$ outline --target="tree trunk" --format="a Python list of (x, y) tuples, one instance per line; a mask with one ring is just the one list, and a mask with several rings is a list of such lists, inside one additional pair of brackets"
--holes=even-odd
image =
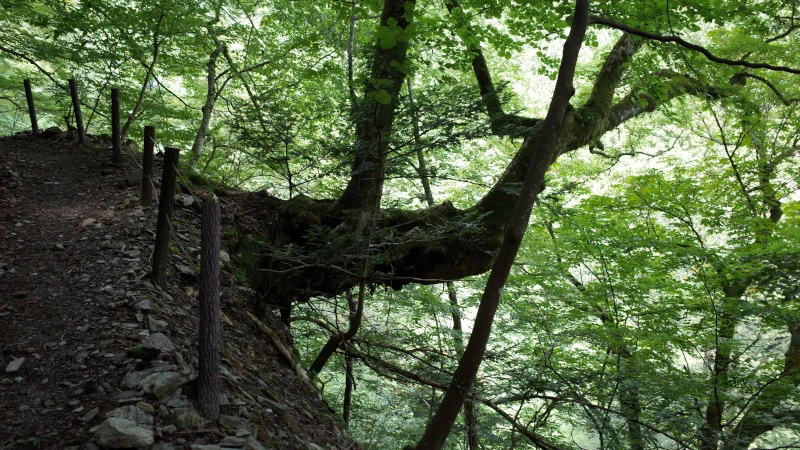
[(547, 170), (554, 160), (562, 124), (571, 98), (575, 92), (573, 81), (577, 59), (588, 24), (589, 0), (578, 0), (570, 32), (566, 42), (555, 90), (543, 127), (535, 139), (526, 138), (522, 146), (533, 146), (535, 157), (531, 160), (519, 198), (517, 202), (483, 294), (469, 341), (442, 402), (433, 419), (428, 425), (415, 449), (420, 450), (438, 450), (443, 446), (476, 375), (483, 358), (491, 331), (492, 324), (499, 302), (501, 294), (528, 224), (530, 214)]
[(355, 336), (362, 322), (365, 296), (365, 279), (368, 261), (363, 262), (362, 280), (359, 286), (359, 290), (357, 302), (348, 302), (350, 306), (349, 323), (349, 329), (344, 333), (339, 333), (331, 336), (314, 361), (309, 369), (309, 377), (313, 380), (322, 370), (333, 353), (341, 346), (346, 343)]
[[(415, 106), (413, 94), (412, 78), (407, 79), (407, 91), (412, 114), (413, 135), (418, 164), (417, 170), (422, 184), (425, 197), (429, 207), (435, 206), (435, 202), (431, 187), (424, 155), (422, 151), (418, 116)], [(451, 308), (454, 336), (454, 347), (458, 356), (464, 352), (463, 332), (456, 288), (452, 281), (447, 281), (446, 285)], [(471, 400), (466, 400), (463, 413), (469, 450), (476, 450), (480, 447), (476, 427), (475, 403)]]
[[(376, 45), (370, 78), (381, 82), (368, 83), (365, 88), (365, 93), (356, 113), (356, 138), (353, 149), (353, 160), (350, 179), (345, 190), (333, 209), (333, 214), (339, 216), (342, 211), (360, 209), (375, 210), (379, 208), (382, 194), (389, 143), (396, 111), (399, 101), (399, 94), (406, 76), (396, 63), (406, 61), (408, 44), (404, 35), (391, 32), (393, 37), (383, 39)], [(380, 20), (381, 27), (403, 32), (411, 23), (406, 8), (415, 6), (415, 0), (385, 0)]]
[(199, 294), (199, 353), (198, 376), (198, 404), (200, 412), (207, 419), (215, 421), (219, 413), (219, 353), (220, 329), (219, 293), (220, 223), (220, 209), (218, 203), (208, 199), (203, 202), (202, 208), (201, 227), (201, 264)]
[(352, 394), (355, 386), (355, 382), (353, 372), (353, 357), (346, 353), (345, 358), (345, 366), (346, 370), (345, 372), (346, 380), (343, 403), (343, 411), (342, 415), (345, 429), (349, 429), (349, 424), (351, 413)]
[(121, 152), (120, 119), (120, 92), (118, 88), (111, 88), (112, 136), (112, 162), (119, 165), (122, 161)]
[(32, 135), (35, 136), (39, 135), (39, 131), (36, 113), (30, 80), (25, 78), (24, 82), (24, 86), (31, 124), (32, 131)]
[(170, 222), (174, 204), (174, 192), (177, 175), (177, 167), (179, 159), (179, 150), (176, 148), (165, 148), (165, 153), (159, 201), (159, 208), (157, 220), (155, 244), (154, 249), (151, 276), (154, 283), (163, 289), (166, 288), (166, 270), (168, 262), (169, 244), (169, 239), (171, 227)]
[(70, 89), (71, 97), (76, 123), (78, 135), (78, 140), (79, 144), (84, 144), (86, 140), (85, 130), (82, 115), (77, 83), (75, 79), (69, 79), (68, 81)]
[(202, 118), (192, 147), (191, 166), (194, 167), (199, 159), (203, 147), (205, 142), (208, 128), (215, 103), (216, 94), (216, 61), (223, 49), (223, 44), (217, 38), (215, 50), (211, 54), (208, 61), (207, 92), (205, 104), (202, 108)]
[[(752, 402), (731, 433), (724, 438), (722, 450), (747, 450), (756, 438), (765, 433), (774, 429), (781, 421), (778, 413), (774, 412), (775, 407), (782, 401), (790, 397), (800, 384), (800, 324), (795, 323), (788, 326), (789, 336), (789, 344), (785, 357), (783, 370), (776, 380), (766, 386), (763, 390), (756, 394), (757, 398)], [(800, 414), (790, 417), (785, 423), (796, 423), (800, 418)]]
[(147, 68), (146, 76), (144, 80), (136, 103), (130, 114), (129, 114), (125, 124), (122, 128), (121, 133), (121, 140), (124, 140), (137, 115), (142, 104), (152, 76), (159, 54), (159, 47), (160, 45), (158, 39), (160, 27), (164, 17), (163, 12), (160, 16), (155, 28), (153, 38), (153, 56), (150, 64)]
[(727, 285), (723, 289), (725, 296), (720, 311), (715, 311), (717, 323), (716, 330), (716, 345), (711, 377), (712, 392), (710, 393), (704, 422), (700, 430), (700, 450), (717, 450), (723, 426), (722, 416), (725, 408), (725, 400), (727, 396), (729, 387), (729, 372), (731, 361), (733, 339), (737, 322), (735, 315), (741, 296), (745, 293), (746, 285)]
[(153, 162), (155, 138), (155, 130), (154, 126), (145, 126), (144, 130), (143, 155), (142, 185), (141, 196), (141, 205), (144, 207), (148, 207), (152, 204), (153, 188), (153, 180), (152, 176), (153, 172)]

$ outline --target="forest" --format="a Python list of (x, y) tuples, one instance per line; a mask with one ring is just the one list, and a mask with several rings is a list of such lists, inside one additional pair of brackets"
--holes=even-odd
[(193, 171), (225, 196), (240, 191), (263, 191), (263, 206), (239, 213), (259, 227), (226, 226), (224, 238), (239, 278), (257, 292), (253, 314), (276, 313), (291, 331), (300, 362), (350, 435), (365, 449), (480, 449), (607, 450), (683, 449), (716, 450), (800, 448), (800, 4), (797, 0), (583, 0), (544, 2), (521, 0), (126, 0), (0, 0), (0, 137), (31, 129), (21, 80), (31, 80), (41, 128), (74, 126), (67, 79), (78, 81), (87, 133), (98, 136), (111, 133), (107, 99), (112, 88), (121, 90), (122, 136), (140, 147), (144, 125), (155, 125), (160, 143), (181, 148), (182, 171)]

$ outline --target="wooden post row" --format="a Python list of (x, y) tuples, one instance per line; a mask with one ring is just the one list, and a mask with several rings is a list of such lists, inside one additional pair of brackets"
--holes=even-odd
[(165, 151), (164, 163), (161, 184), (157, 222), (155, 244), (153, 258), (151, 277), (154, 283), (162, 288), (166, 288), (166, 270), (168, 262), (170, 227), (170, 219), (172, 215), (174, 200), (174, 191), (177, 175), (176, 169), (178, 165), (179, 157), (179, 149), (167, 147)]
[(36, 114), (30, 80), (25, 78), (24, 85), (29, 113), (33, 135), (35, 136), (39, 134), (39, 132)]
[(78, 140), (79, 144), (84, 144), (86, 139), (80, 104), (79, 96), (78, 94), (77, 83), (75, 79), (68, 79), (72, 101), (78, 134)]
[(118, 88), (112, 88), (111, 91), (112, 139), (112, 162), (115, 164), (119, 164), (122, 162), (121, 153), (120, 118), (120, 93)]
[(199, 284), (199, 356), (198, 379), (198, 404), (201, 415), (210, 420), (216, 420), (219, 413), (219, 355), (218, 351), (220, 338), (219, 281), (220, 262), (220, 208), (218, 203), (211, 200), (205, 200), (202, 205), (201, 228), (201, 266)]
[(144, 131), (143, 160), (141, 200), (141, 205), (144, 207), (148, 207), (152, 204), (153, 188), (152, 180), (153, 164), (153, 159), (155, 135), (155, 130), (154, 126), (145, 126)]

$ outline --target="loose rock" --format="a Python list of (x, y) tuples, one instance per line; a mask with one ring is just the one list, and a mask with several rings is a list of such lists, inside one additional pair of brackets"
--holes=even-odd
[(96, 407), (88, 411), (80, 420), (84, 422), (89, 422), (93, 420), (97, 415), (99, 412), (99, 408)]
[(152, 392), (159, 399), (165, 398), (174, 392), (183, 380), (182, 375), (176, 372), (158, 372), (150, 375), (141, 380), (141, 384), (146, 392)]
[(194, 409), (188, 408), (181, 408), (173, 411), (174, 421), (174, 425), (180, 430), (188, 430), (200, 428), (205, 421)]
[(162, 333), (156, 333), (152, 335), (147, 337), (143, 341), (144, 346), (150, 347), (158, 349), (163, 352), (168, 353), (173, 352), (176, 348), (175, 346), (167, 336)]
[(95, 435), (95, 439), (98, 445), (105, 448), (112, 449), (127, 449), (144, 448), (148, 447), (154, 443), (153, 431), (138, 426), (135, 422), (125, 419), (112, 417), (103, 422), (97, 429)]
[(7, 366), (5, 370), (7, 374), (13, 374), (19, 371), (21, 367), (27, 359), (24, 357), (20, 357), (22, 358), (13, 359)]
[(132, 405), (120, 407), (106, 414), (106, 416), (110, 418), (114, 417), (115, 418), (126, 419), (131, 421), (138, 425), (153, 425), (153, 416), (146, 413), (136, 406)]

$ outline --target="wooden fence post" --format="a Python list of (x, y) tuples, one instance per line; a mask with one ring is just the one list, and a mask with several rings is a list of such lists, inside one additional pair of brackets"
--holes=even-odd
[(144, 131), (143, 158), (141, 201), (141, 205), (144, 207), (148, 207), (152, 204), (153, 186), (152, 182), (153, 162), (154, 145), (155, 135), (155, 130), (154, 126), (145, 126)]
[(113, 151), (112, 162), (115, 164), (119, 164), (122, 162), (121, 153), (120, 118), (120, 93), (118, 88), (112, 88), (111, 90), (112, 140), (112, 153)]
[(163, 170), (161, 184), (155, 243), (151, 277), (156, 285), (166, 289), (166, 270), (168, 262), (170, 227), (170, 219), (172, 214), (174, 201), (174, 191), (177, 175), (176, 169), (178, 165), (179, 155), (179, 150), (176, 148), (165, 148), (165, 153)]
[(86, 139), (85, 132), (81, 110), (79, 97), (78, 92), (77, 83), (75, 79), (68, 79), (70, 90), (75, 117), (78, 135), (78, 140), (79, 144), (84, 144)]
[(217, 202), (210, 200), (205, 200), (202, 207), (201, 228), (201, 266), (199, 284), (199, 356), (198, 379), (198, 403), (201, 414), (207, 419), (216, 420), (219, 412), (219, 356), (218, 352), (220, 336), (219, 283), (220, 233), (220, 208)]
[(26, 96), (32, 130), (32, 133), (34, 136), (39, 135), (39, 131), (34, 103), (30, 80), (25, 78), (24, 85)]

